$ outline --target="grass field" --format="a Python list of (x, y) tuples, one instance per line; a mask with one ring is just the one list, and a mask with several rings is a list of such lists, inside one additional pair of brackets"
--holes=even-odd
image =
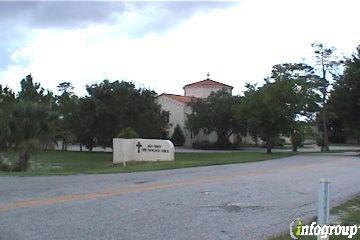
[(36, 175), (55, 175), (93, 173), (111, 173), (132, 172), (170, 169), (203, 166), (260, 161), (284, 157), (294, 155), (291, 153), (275, 153), (269, 154), (257, 152), (208, 153), (175, 153), (175, 161), (171, 162), (128, 162), (126, 168), (121, 165), (115, 166), (112, 163), (112, 153), (86, 152), (73, 152), (51, 151), (46, 151), (31, 156), (31, 169), (26, 172), (21, 173), (16, 173), (0, 172), (0, 175), (17, 175), (21, 176)]
[[(339, 217), (341, 221), (342, 225), (356, 225), (360, 226), (360, 195), (358, 195), (350, 200), (336, 207), (331, 210), (331, 214), (333, 214)], [(269, 239), (267, 240), (287, 240), (291, 239), (289, 233), (287, 232), (283, 234)], [(344, 236), (331, 236), (330, 235), (329, 240), (342, 240), (349, 239), (348, 237)], [(351, 239), (353, 240), (360, 240), (360, 229), (359, 229), (357, 234)], [(313, 236), (312, 237), (308, 236), (309, 237), (303, 237), (300, 239), (305, 240), (316, 240), (317, 238)]]

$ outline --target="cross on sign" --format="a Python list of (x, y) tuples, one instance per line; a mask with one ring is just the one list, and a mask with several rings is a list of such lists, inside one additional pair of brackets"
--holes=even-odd
[(138, 149), (138, 153), (140, 153), (140, 149), (142, 146), (140, 142), (138, 142), (136, 146)]

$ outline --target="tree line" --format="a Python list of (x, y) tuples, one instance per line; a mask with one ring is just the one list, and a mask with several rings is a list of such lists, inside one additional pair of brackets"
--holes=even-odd
[[(322, 135), (319, 142), (324, 150), (328, 150), (328, 130), (334, 135), (349, 134), (360, 139), (360, 46), (350, 58), (341, 61), (336, 58), (334, 49), (321, 44), (313, 44), (316, 65), (312, 66), (302, 63), (287, 63), (274, 65), (270, 74), (260, 86), (256, 84), (247, 84), (244, 94), (235, 96), (223, 91), (215, 92), (205, 99), (196, 99), (191, 102), (192, 113), (188, 117), (186, 127), (195, 133), (202, 129), (207, 129), (207, 132), (214, 132), (218, 135), (217, 145), (223, 147), (230, 146), (229, 138), (233, 133), (242, 136), (251, 135), (255, 140), (261, 138), (266, 144), (269, 153), (280, 134), (291, 136), (294, 151), (302, 140), (306, 126), (310, 122), (317, 124)], [(26, 168), (31, 149), (48, 149), (61, 139), (63, 151), (69, 144), (80, 143), (80, 150), (84, 147), (91, 150), (96, 146), (104, 147), (112, 147), (112, 139), (116, 137), (169, 138), (166, 134), (168, 127), (165, 114), (156, 100), (157, 93), (149, 89), (137, 88), (132, 82), (104, 80), (100, 83), (86, 86), (87, 95), (81, 97), (77, 96), (71, 83), (63, 82), (58, 85), (58, 95), (44, 88), (33, 80), (32, 75), (27, 75), (21, 82), (21, 89), (16, 93), (7, 87), (0, 86), (0, 150), (4, 152), (13, 149), (19, 153), (19, 168)], [(184, 141), (181, 130), (177, 129), (175, 138)]]
[(226, 148), (231, 145), (229, 138), (233, 133), (240, 137), (250, 135), (256, 142), (259, 137), (264, 141), (269, 154), (279, 136), (289, 136), (293, 146), (293, 151), (297, 150), (307, 132), (310, 132), (309, 125), (317, 126), (321, 135), (317, 137), (318, 143), (324, 151), (329, 151), (329, 130), (332, 134), (333, 138), (340, 134), (355, 137), (359, 145), (360, 128), (360, 45), (352, 56), (345, 60), (339, 60), (334, 53), (335, 49), (328, 47), (323, 44), (313, 44), (315, 65), (311, 66), (304, 63), (287, 63), (274, 65), (270, 74), (264, 81), (263, 85), (247, 84), (243, 96), (233, 96), (229, 93), (224, 91), (214, 92), (206, 99), (197, 99), (189, 103), (193, 111), (188, 117), (187, 128), (196, 133), (204, 128), (211, 132), (214, 131), (217, 135), (217, 146)]
[(37, 149), (49, 149), (58, 141), (62, 141), (62, 149), (66, 151), (68, 144), (80, 143), (80, 151), (85, 147), (91, 151), (95, 146), (106, 147), (112, 147), (112, 139), (117, 136), (137, 135), (146, 138), (160, 138), (163, 131), (166, 127), (165, 117), (155, 100), (157, 96), (155, 92), (144, 88), (136, 88), (133, 83), (122, 81), (111, 82), (105, 79), (102, 83), (86, 86), (87, 95), (83, 97), (75, 95), (71, 83), (67, 82), (59, 83), (58, 88), (60, 94), (56, 95), (49, 90), (45, 90), (39, 83), (35, 83), (31, 75), (27, 75), (21, 82), (21, 89), (17, 94), (7, 87), (0, 86), (0, 149), (2, 153), (14, 149), (19, 155), (19, 161), (14, 170), (26, 169), (28, 165), (30, 152)]

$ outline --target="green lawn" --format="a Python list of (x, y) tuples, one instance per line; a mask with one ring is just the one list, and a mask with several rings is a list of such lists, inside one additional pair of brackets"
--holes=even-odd
[(24, 173), (16, 173), (0, 172), (0, 175), (46, 175), (69, 174), (92, 173), (111, 173), (132, 172), (170, 169), (214, 165), (260, 161), (284, 157), (293, 155), (293, 153), (274, 153), (270, 154), (255, 152), (211, 153), (175, 153), (175, 161), (171, 162), (128, 162), (126, 168), (121, 165), (113, 166), (112, 161), (112, 153), (86, 152), (73, 152), (51, 151), (45, 151), (47, 152), (37, 153), (31, 157), (31, 169)]
[[(356, 225), (360, 226), (360, 195), (358, 195), (350, 200), (336, 207), (331, 210), (331, 214), (335, 214), (335, 215), (339, 216), (342, 223), (342, 225)], [(269, 240), (287, 240), (291, 239), (288, 232), (287, 232), (283, 234), (275, 237), (269, 238)], [(345, 236), (331, 236), (330, 235), (329, 240), (342, 240), (349, 239)], [(360, 230), (359, 228), (357, 235), (353, 236), (352, 240), (360, 240)], [(300, 239), (305, 240), (316, 240), (316, 237), (311, 236), (313, 237), (308, 236), (310, 237), (303, 237)]]

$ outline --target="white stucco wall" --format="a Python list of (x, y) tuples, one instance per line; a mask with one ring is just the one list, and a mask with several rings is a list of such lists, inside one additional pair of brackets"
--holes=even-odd
[(158, 104), (160, 104), (163, 111), (168, 111), (170, 112), (169, 119), (170, 126), (169, 127), (169, 136), (171, 136), (177, 124), (179, 124), (183, 131), (185, 130), (185, 115), (184, 108), (186, 107), (185, 103), (180, 102), (173, 99), (165, 95), (160, 95), (157, 99)]
[[(217, 140), (217, 136), (215, 132), (208, 134), (204, 134), (204, 130), (202, 128), (196, 136), (189, 131), (186, 130), (185, 125), (187, 119), (187, 115), (191, 114), (191, 108), (185, 103), (175, 100), (170, 97), (166, 95), (160, 95), (157, 99), (158, 104), (160, 104), (163, 111), (169, 111), (169, 125), (168, 131), (169, 137), (173, 134), (174, 129), (178, 123), (184, 133), (185, 137), (185, 141), (184, 146), (191, 147), (195, 141), (205, 141), (214, 142)], [(185, 96), (192, 96), (200, 98), (205, 98), (209, 96), (211, 92), (218, 91), (223, 89), (231, 93), (232, 89), (229, 87), (225, 87), (220, 86), (214, 87), (194, 87), (190, 86), (184, 88), (185, 92)], [(232, 142), (232, 136), (231, 139)]]
[(192, 96), (200, 98), (204, 98), (208, 97), (211, 93), (211, 92), (215, 92), (223, 89), (229, 92), (230, 93), (232, 92), (231, 88), (223, 87), (201, 87), (187, 86), (189, 87), (184, 87), (184, 95), (187, 96)]
[(210, 140), (210, 141), (214, 138), (212, 133), (210, 137), (206, 135), (204, 136), (202, 131), (197, 135), (191, 137), (191, 132), (189, 131), (185, 128), (185, 124), (187, 119), (187, 115), (191, 114), (191, 107), (188, 106), (184, 103), (175, 100), (165, 95), (162, 95), (157, 98), (158, 103), (160, 104), (163, 111), (168, 111), (170, 112), (169, 121), (170, 125), (168, 130), (169, 136), (170, 138), (173, 133), (174, 129), (178, 123), (180, 127), (181, 127), (185, 136), (185, 141), (184, 146), (186, 146), (191, 147), (193, 142), (203, 140)]

